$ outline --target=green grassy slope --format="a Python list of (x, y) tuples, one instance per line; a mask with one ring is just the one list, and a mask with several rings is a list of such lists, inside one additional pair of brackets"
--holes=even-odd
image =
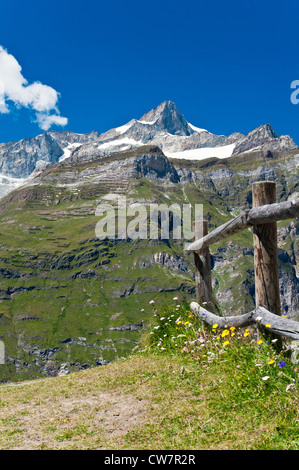
[(222, 330), (207, 328), (184, 306), (177, 307), (177, 302), (182, 303), (182, 297), (169, 302), (169, 308), (155, 309), (151, 327), (144, 332), (139, 349), (125, 359), (121, 359), (101, 368), (97, 367), (60, 377), (54, 377), (15, 384), (0, 385), (0, 449), (71, 450), (244, 450), (299, 450), (298, 417), (298, 366), (292, 364), (286, 351), (277, 353), (266, 337), (257, 341), (256, 329)]

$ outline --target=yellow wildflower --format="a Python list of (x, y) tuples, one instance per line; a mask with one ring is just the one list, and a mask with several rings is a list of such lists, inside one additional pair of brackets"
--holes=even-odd
[(249, 335), (249, 331), (247, 330), (246, 330), (243, 336), (246, 337)]
[(235, 331), (236, 328), (233, 326), (231, 327), (230, 328), (231, 331)]
[(275, 361), (273, 360), (269, 360), (268, 363), (269, 365), (274, 364)]
[(262, 340), (258, 340), (257, 343), (258, 345), (262, 344), (263, 341)]
[(226, 341), (223, 343), (224, 345), (225, 346), (229, 345), (229, 341)]
[(223, 337), (227, 336), (228, 334), (229, 336), (229, 330), (225, 329), (225, 331), (224, 329), (221, 335)]
[(270, 325), (269, 323), (265, 325), (268, 329), (269, 328), (271, 327), (271, 323)]
[(218, 324), (213, 324), (212, 328), (215, 329), (218, 327)]

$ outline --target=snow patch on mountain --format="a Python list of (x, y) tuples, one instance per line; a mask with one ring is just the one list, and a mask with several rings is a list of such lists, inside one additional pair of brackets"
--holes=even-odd
[(67, 146), (67, 147), (63, 149), (64, 151), (63, 155), (59, 158), (59, 162), (61, 162), (66, 159), (70, 157), (72, 152), (75, 148), (79, 147), (83, 144), (81, 143), (72, 143)]
[(126, 132), (131, 128), (135, 121), (136, 120), (132, 120), (126, 124), (116, 128), (115, 127), (115, 131), (120, 134), (122, 134)]
[(156, 119), (152, 121), (141, 120), (137, 120), (137, 122), (145, 125), (154, 125), (156, 123), (157, 119)]
[(169, 158), (181, 159), (196, 160), (201, 160), (214, 157), (221, 159), (231, 157), (235, 148), (236, 144), (231, 144), (226, 146), (218, 147), (208, 147), (202, 148), (192, 149), (176, 152), (171, 153), (171, 152), (164, 151), (164, 154)]
[(5, 196), (7, 194), (21, 186), (26, 183), (29, 179), (30, 178), (16, 178), (5, 175), (1, 173), (0, 174), (0, 198)]
[(98, 148), (100, 150), (105, 150), (110, 148), (124, 146), (124, 145), (129, 146), (138, 146), (142, 145), (142, 142), (138, 141), (135, 140), (135, 139), (124, 137), (124, 138), (107, 142), (99, 145)]
[(195, 126), (189, 123), (188, 124), (191, 128), (193, 130), (196, 132), (200, 133), (203, 132), (209, 132), (205, 129), (202, 129)]

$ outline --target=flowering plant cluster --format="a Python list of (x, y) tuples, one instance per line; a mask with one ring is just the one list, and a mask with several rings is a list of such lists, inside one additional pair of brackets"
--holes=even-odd
[[(150, 329), (148, 336), (148, 342), (143, 351), (149, 350), (159, 354), (167, 353), (176, 355), (183, 354), (188, 356), (199, 363), (203, 371), (209, 369), (211, 365), (221, 368), (229, 366), (233, 367), (238, 377), (237, 383), (242, 384), (243, 390), (247, 389), (245, 384), (256, 384), (256, 389), (259, 393), (271, 384), (275, 387), (278, 379), (287, 392), (298, 389), (299, 384), (298, 367), (291, 363), (285, 351), (277, 352), (274, 347), (276, 339), (268, 340), (260, 337), (257, 327), (243, 328), (237, 328), (233, 326), (221, 329), (218, 324), (208, 325), (175, 296), (173, 305), (162, 311), (154, 310), (154, 322)], [(270, 328), (270, 323), (265, 327)], [(150, 303), (154, 306), (154, 300)]]

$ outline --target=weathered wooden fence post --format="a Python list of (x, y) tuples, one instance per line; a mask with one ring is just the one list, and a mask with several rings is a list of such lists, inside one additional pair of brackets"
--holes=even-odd
[[(290, 338), (299, 342), (299, 322), (281, 317), (278, 263), (277, 234), (277, 221), (299, 217), (299, 198), (291, 198), (287, 201), (276, 203), (276, 188), (274, 182), (261, 182), (253, 184), (253, 208), (242, 212), (236, 217), (218, 227), (208, 234), (207, 222), (205, 222), (203, 233), (200, 232), (201, 225), (193, 225), (194, 235), (194, 240), (186, 249), (194, 254), (196, 277), (196, 290), (199, 303), (210, 305), (216, 310), (218, 310), (217, 302), (213, 302), (211, 283), (210, 255), (207, 249), (212, 244), (246, 229), (250, 227), (254, 227), (254, 252), (256, 291), (256, 309), (243, 315), (223, 316), (213, 313), (196, 302), (191, 302), (190, 306), (192, 310), (211, 326), (217, 323), (220, 328), (253, 326), (257, 326), (264, 336), (275, 339), (275, 346), (279, 351), (282, 345), (282, 337)], [(296, 343), (294, 347), (293, 361), (297, 361), (298, 346)]]
[[(209, 247), (207, 247), (194, 252), (195, 272), (196, 295), (197, 301), (205, 304), (206, 308), (207, 308), (213, 311), (213, 299), (212, 294), (211, 271), (210, 252)], [(205, 220), (200, 222), (193, 222), (194, 241), (198, 239), (203, 237), (208, 234), (208, 221)], [(200, 224), (202, 224), (202, 234), (200, 228)]]
[[(277, 222), (271, 222), (269, 223), (254, 225), (254, 252), (255, 274), (255, 285), (256, 307), (262, 306), (269, 311), (277, 315), (281, 315), (279, 282), (278, 263), (277, 236)], [(276, 203), (276, 186), (274, 182), (266, 181), (254, 183), (252, 192), (253, 198), (253, 207)]]

